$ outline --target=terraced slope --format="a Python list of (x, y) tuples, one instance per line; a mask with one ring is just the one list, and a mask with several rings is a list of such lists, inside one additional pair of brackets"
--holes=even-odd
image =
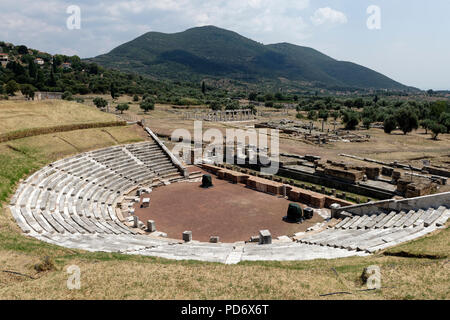
[[(345, 217), (333, 227), (316, 234), (307, 234), (297, 242), (279, 243), (268, 245), (261, 245), (237, 243), (233, 244), (215, 244), (191, 242), (186, 243), (157, 237), (149, 237), (126, 225), (120, 210), (116, 205), (125, 194), (156, 179), (163, 181), (176, 181), (184, 178), (183, 173), (171, 162), (171, 158), (158, 143), (150, 142), (113, 147), (85, 153), (53, 163), (32, 175), (21, 184), (10, 202), (10, 209), (16, 221), (25, 233), (40, 240), (65, 247), (93, 251), (118, 252), (168, 258), (173, 259), (211, 261), (232, 264), (242, 261), (267, 260), (294, 260), (329, 259), (353, 256), (365, 256), (374, 251), (416, 238), (442, 227), (450, 216), (449, 204), (419, 210), (386, 212), (378, 209), (368, 215), (360, 216), (344, 211), (339, 214)], [(438, 195), (445, 202), (450, 199), (450, 194)]]

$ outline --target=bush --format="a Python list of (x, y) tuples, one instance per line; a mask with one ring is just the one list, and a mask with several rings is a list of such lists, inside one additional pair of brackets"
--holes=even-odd
[(51, 127), (37, 128), (27, 129), (14, 131), (3, 134), (0, 134), (0, 143), (6, 142), (33, 136), (48, 134), (59, 132), (63, 132), (79, 130), (106, 127), (125, 126), (127, 122), (121, 121), (115, 121), (111, 122), (104, 122), (92, 123), (76, 124), (64, 125)]
[(425, 119), (420, 122), (420, 126), (426, 130), (426, 134), (427, 134), (429, 129), (431, 129), (432, 126), (435, 122), (433, 120), (429, 119)]
[(210, 104), (210, 108), (215, 111), (221, 110), (222, 108), (222, 106), (220, 102), (218, 101), (212, 101)]
[(419, 122), (418, 117), (414, 110), (410, 107), (404, 107), (400, 109), (395, 113), (395, 117), (398, 125), (405, 135), (413, 130), (418, 129), (419, 125)]
[(384, 131), (385, 133), (389, 134), (394, 130), (395, 130), (397, 126), (397, 122), (395, 117), (393, 116), (387, 116), (383, 123), (384, 125)]
[(56, 269), (55, 263), (54, 262), (50, 257), (46, 256), (42, 261), (34, 266), (34, 269), (38, 272), (42, 272), (54, 270)]
[(5, 87), (6, 94), (14, 96), (15, 92), (19, 90), (19, 86), (16, 81), (12, 80), (9, 80)]
[(363, 118), (363, 126), (368, 130), (369, 130), (372, 123), (372, 119), (370, 118)]
[(310, 120), (317, 120), (317, 112), (313, 110), (310, 110), (308, 113), (307, 118)]
[(438, 135), (441, 134), (445, 133), (447, 132), (447, 128), (443, 125), (438, 123), (433, 123), (430, 128), (433, 134), (432, 137), (435, 140), (437, 140)]
[(439, 123), (440, 124), (446, 127), (448, 133), (450, 133), (450, 113), (446, 113), (448, 112), (440, 114)]
[(149, 98), (141, 102), (140, 107), (145, 113), (146, 113), (151, 110), (154, 110), (155, 108), (155, 103), (153, 99)]
[(35, 87), (29, 84), (24, 84), (23, 86), (22, 84), (20, 89), (23, 95), (30, 99), (34, 99), (35, 93), (37, 90)]
[(328, 117), (329, 117), (329, 113), (328, 111), (324, 109), (320, 109), (318, 115), (319, 118), (325, 120), (323, 121), (327, 121)]
[(351, 110), (345, 110), (343, 111), (342, 112), (342, 118), (343, 122), (345, 125), (345, 129), (348, 130), (355, 130), (357, 126), (359, 123), (359, 115), (358, 113)]
[(108, 104), (108, 103), (105, 99), (98, 97), (94, 99), (93, 102), (96, 106), (97, 108), (101, 109), (105, 108)]
[(345, 129), (348, 130), (355, 130), (359, 123), (359, 118), (357, 114), (352, 112), (349, 116), (348, 119), (348, 120), (345, 124)]
[(64, 100), (71, 101), (73, 100), (73, 96), (71, 92), (69, 91), (65, 91), (62, 96), (63, 101)]
[(123, 104), (119, 104), (116, 106), (116, 110), (121, 112), (122, 115), (123, 113), (123, 112), (129, 109), (129, 105), (126, 103), (121, 103)]
[(266, 101), (265, 103), (265, 107), (272, 108), (274, 107), (274, 105), (273, 101)]

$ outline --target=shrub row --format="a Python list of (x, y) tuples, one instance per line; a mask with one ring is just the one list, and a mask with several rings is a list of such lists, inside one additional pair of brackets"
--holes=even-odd
[(35, 128), (20, 130), (15, 131), (0, 135), (0, 143), (7, 142), (13, 140), (25, 138), (34, 136), (54, 133), (61, 132), (71, 131), (85, 129), (108, 127), (125, 126), (127, 121), (113, 121), (111, 122), (107, 122), (85, 123), (75, 124), (55, 126), (51, 127)]

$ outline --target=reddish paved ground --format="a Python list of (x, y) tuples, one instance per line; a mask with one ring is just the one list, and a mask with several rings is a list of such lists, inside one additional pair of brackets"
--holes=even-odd
[(150, 207), (145, 209), (136, 208), (136, 213), (141, 221), (154, 220), (158, 231), (166, 232), (170, 238), (181, 239), (182, 232), (186, 230), (193, 231), (193, 240), (208, 241), (211, 235), (219, 236), (221, 242), (231, 242), (247, 240), (252, 236), (259, 234), (259, 230), (266, 229), (270, 230), (274, 238), (283, 235), (290, 235), (302, 231), (323, 219), (317, 215), (312, 219), (302, 224), (292, 224), (281, 221), (287, 212), (289, 201), (281, 198), (252, 190), (240, 184), (235, 185), (223, 180), (218, 179), (212, 174), (214, 187), (210, 189), (202, 189), (199, 183), (177, 183), (154, 189), (150, 196)]

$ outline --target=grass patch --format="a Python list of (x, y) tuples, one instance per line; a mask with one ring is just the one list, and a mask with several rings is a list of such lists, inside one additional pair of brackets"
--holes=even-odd
[(77, 124), (82, 124), (106, 122), (113, 122), (118, 119), (115, 115), (104, 113), (93, 107), (73, 102), (58, 100), (30, 101), (11, 101), (0, 101), (0, 121), (2, 125), (0, 128), (0, 135), (19, 130), (23, 130), (37, 128), (47, 128), (59, 126), (63, 126)]
[(97, 128), (119, 126), (125, 126), (127, 122), (121, 121), (114, 121), (110, 122), (84, 123), (64, 125), (57, 126), (37, 128), (25, 129), (18, 130), (10, 132), (0, 135), (0, 143), (23, 138), (53, 133), (62, 132), (93, 128)]
[(424, 237), (395, 247), (390, 249), (386, 250), (384, 254), (392, 256), (413, 257), (425, 258), (432, 259), (444, 259), (449, 257), (450, 251), (450, 229), (448, 223), (446, 228), (438, 231), (433, 234)]

